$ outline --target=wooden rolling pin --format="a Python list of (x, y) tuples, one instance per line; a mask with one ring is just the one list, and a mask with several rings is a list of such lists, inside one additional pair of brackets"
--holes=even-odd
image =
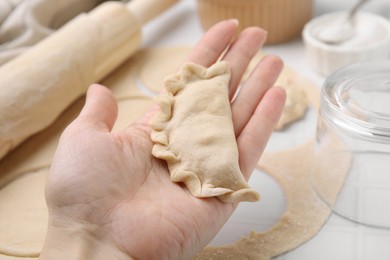
[(159, 14), (179, 0), (132, 0), (127, 4), (119, 2), (106, 2), (86, 14), (82, 14), (73, 19), (62, 28), (21, 55), (0, 67), (0, 159), (28, 137), (50, 125), (69, 105), (86, 92), (87, 87), (92, 83), (101, 80), (139, 49), (141, 42), (141, 26)]

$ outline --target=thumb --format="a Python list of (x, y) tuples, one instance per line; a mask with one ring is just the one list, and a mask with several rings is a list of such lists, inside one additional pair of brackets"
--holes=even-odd
[(102, 85), (96, 84), (92, 84), (88, 89), (86, 97), (86, 102), (84, 106), (77, 119), (78, 123), (87, 124), (93, 128), (105, 131), (111, 131), (117, 117), (118, 109), (117, 103), (110, 90)]

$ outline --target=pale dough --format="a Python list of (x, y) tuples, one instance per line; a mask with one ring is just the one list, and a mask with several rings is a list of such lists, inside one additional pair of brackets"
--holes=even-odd
[[(258, 255), (253, 259), (261, 259), (261, 255), (269, 258), (272, 255), (278, 255), (302, 244), (317, 233), (328, 216), (330, 211), (322, 209), (313, 216), (311, 207), (305, 207), (306, 201), (316, 204), (313, 194), (307, 192), (308, 185), (305, 178), (310, 156), (310, 142), (304, 146), (280, 153), (264, 155), (260, 164), (267, 173), (278, 180), (287, 195), (288, 207), (280, 222), (267, 232), (258, 234), (254, 233), (246, 238), (232, 245), (222, 247), (206, 248), (197, 258), (218, 259), (245, 259), (242, 251), (237, 249), (242, 246), (250, 253), (256, 246), (256, 242), (265, 241), (267, 245), (259, 257)], [(144, 113), (152, 102), (150, 98), (138, 98), (140, 94), (136, 82), (139, 77), (139, 70), (146, 78), (146, 72), (143, 68), (148, 68), (150, 63), (159, 63), (152, 57), (168, 57), (175, 53), (169, 61), (164, 60), (160, 69), (169, 73), (179, 67), (190, 48), (169, 48), (145, 49), (129, 60), (121, 67), (105, 79), (103, 83), (108, 85), (113, 91), (119, 101), (119, 114), (116, 129), (124, 127)], [(22, 178), (15, 179), (22, 174), (28, 173), (30, 177), (36, 174), (44, 175), (43, 171), (34, 173), (36, 169), (50, 164), (59, 135), (62, 130), (79, 112), (84, 102), (83, 97), (74, 104), (49, 128), (39, 134), (34, 136), (2, 160), (0, 164), (0, 192), (10, 186), (12, 179), (15, 194), (23, 195), (23, 191), (14, 184)], [(26, 255), (32, 252), (39, 252), (43, 244), (31, 248), (31, 241), (35, 241), (35, 237), (41, 237), (45, 235), (47, 214), (45, 208), (41, 208), (40, 217), (33, 220), (22, 217), (28, 213), (25, 201), (13, 200), (21, 204), (18, 219), (23, 221), (22, 225), (26, 227), (18, 233), (10, 234), (21, 242), (16, 253), (20, 255)], [(311, 105), (317, 110), (319, 97), (318, 89), (311, 84), (307, 83), (300, 85), (304, 91)], [(142, 79), (146, 85), (152, 88), (158, 93), (159, 89), (158, 84), (153, 84), (154, 81), (163, 81), (158, 72), (156, 77), (153, 71), (149, 71), (148, 80)], [(0, 253), (0, 260), (20, 260), (21, 257), (6, 256)], [(30, 235), (34, 232), (28, 229), (40, 226), (44, 226), (35, 236)], [(4, 216), (3, 220), (9, 223), (12, 216), (3, 214), (2, 209), (0, 215)], [(39, 197), (33, 205), (40, 205), (44, 204), (43, 197)], [(147, 57), (148, 62), (140, 67), (136, 65)], [(299, 227), (310, 227), (309, 231), (303, 232)], [(270, 246), (271, 237), (276, 241), (274, 245)], [(26, 250), (25, 244), (30, 245), (30, 249)], [(313, 223), (309, 216), (317, 219)], [(12, 222), (9, 228), (16, 228)], [(289, 176), (297, 176), (296, 180)], [(282, 242), (287, 245), (280, 247)], [(282, 161), (279, 156), (284, 156)], [(299, 226), (295, 221), (300, 221)], [(301, 159), (307, 157), (306, 161)]]
[[(334, 164), (325, 166), (320, 162), (316, 162), (314, 155), (314, 141), (310, 140), (305, 144), (295, 148), (280, 152), (264, 154), (258, 164), (258, 168), (262, 170), (277, 180), (284, 192), (287, 203), (287, 208), (277, 223), (267, 231), (257, 233), (253, 231), (246, 236), (234, 243), (222, 246), (213, 246), (207, 247), (193, 258), (193, 260), (223, 260), (227, 259), (236, 260), (246, 259), (263, 260), (268, 260), (276, 256), (280, 255), (296, 248), (316, 235), (325, 223), (332, 211), (320, 200), (311, 187), (309, 175), (313, 169), (319, 170), (318, 176), (325, 175), (331, 173), (338, 177), (331, 183), (326, 183), (320, 188), (328, 190), (328, 200), (333, 202), (342, 186), (350, 167), (351, 155), (346, 153), (342, 156), (336, 158)], [(319, 106), (319, 92), (317, 88), (306, 80), (302, 85), (309, 102), (312, 107), (317, 110)], [(323, 150), (333, 150), (335, 146), (344, 146), (339, 139), (333, 139), (329, 146)]]
[(47, 213), (47, 209), (44, 197), (44, 185), (48, 168), (42, 170), (24, 175), (15, 180), (5, 187), (0, 190), (0, 253), (2, 254), (23, 257), (35, 257), (39, 256), (42, 245), (44, 241), (47, 225), (48, 218)]
[(308, 100), (305, 92), (303, 89), (302, 84), (306, 84), (303, 80), (299, 78), (297, 73), (287, 66), (285, 66), (282, 73), (275, 84), (276, 86), (280, 86), (285, 89), (286, 93), (286, 102), (283, 111), (279, 120), (274, 130), (281, 130), (287, 126), (291, 123), (303, 117), (308, 107)]
[(0, 254), (0, 260), (37, 260), (40, 258), (36, 257), (22, 257), (12, 256), (4, 255)]
[[(190, 52), (191, 48), (179, 48), (166, 48), (164, 52), (157, 50), (159, 49), (143, 50), (133, 59), (137, 59), (137, 64), (139, 72), (139, 77), (141, 83), (155, 93), (159, 93), (163, 88), (163, 80), (166, 76), (176, 71), (180, 66), (188, 53)], [(277, 124), (275, 130), (282, 130), (290, 124), (303, 117), (308, 107), (308, 98), (304, 90), (305, 86), (310, 84), (290, 67), (285, 65), (281, 74), (275, 84), (285, 89), (287, 94), (286, 103), (280, 119)], [(265, 54), (259, 51), (255, 56), (250, 63), (243, 77), (243, 82), (249, 77), (250, 73), (259, 61), (263, 58)], [(153, 70), (153, 76), (150, 74)]]
[[(303, 117), (308, 107), (309, 101), (304, 90), (305, 86), (312, 84), (307, 82), (304, 78), (300, 77), (290, 66), (285, 65), (279, 77), (275, 83), (275, 86), (278, 86), (284, 88), (286, 92), (286, 103), (283, 110), (282, 114), (274, 130), (282, 130), (291, 123)], [(246, 80), (256, 65), (265, 55), (264, 53), (260, 52), (255, 55), (255, 56), (250, 63), (247, 70), (244, 74), (242, 81)]]
[[(177, 72), (188, 54), (192, 49), (188, 47), (175, 47), (173, 48), (167, 48), (163, 53), (158, 49), (152, 49), (144, 50), (139, 54), (142, 58), (137, 61), (139, 61), (138, 65), (140, 69), (139, 72), (139, 78), (143, 84), (154, 92), (159, 93), (164, 87), (164, 80), (166, 76)], [(151, 76), (150, 72), (153, 72), (153, 76)]]
[(38, 257), (22, 257), (14, 256), (4, 255), (0, 254), (0, 260), (37, 260), (40, 258)]
[[(276, 179), (283, 189), (287, 203), (287, 208), (279, 220), (278, 223), (265, 232), (261, 232), (257, 233), (253, 231), (233, 244), (207, 247), (194, 258), (194, 260), (208, 259), (219, 260), (232, 259), (237, 260), (246, 259), (267, 260), (296, 248), (313, 237), (321, 228), (331, 214), (331, 210), (317, 197), (310, 184), (309, 174), (312, 168), (316, 166), (313, 154), (314, 143), (311, 141), (302, 146), (286, 151), (263, 155), (259, 163), (259, 168)], [(344, 157), (338, 157), (334, 164), (320, 168), (325, 174), (332, 170), (339, 178), (332, 183), (328, 183), (327, 188), (333, 199), (335, 199), (343, 183), (344, 178), (348, 172), (351, 158), (346, 153)], [(338, 164), (338, 168), (333, 166)], [(334, 145), (342, 145), (338, 143)]]
[(152, 152), (154, 156), (167, 162), (170, 173), (171, 180), (175, 182), (183, 182), (194, 197), (216, 197), (225, 202), (255, 201), (259, 200), (259, 194), (249, 187), (240, 170), (238, 159), (238, 149), (234, 132), (229, 97), (230, 68), (227, 62), (218, 62), (208, 68), (192, 63), (188, 63), (183, 66), (180, 72), (170, 76), (165, 80), (166, 93), (159, 96), (160, 110), (151, 121), (152, 132), (151, 137), (155, 144)]
[(101, 83), (106, 86), (109, 86), (112, 91), (115, 98), (119, 101), (125, 99), (143, 96), (145, 96), (145, 94), (141, 92), (137, 84), (136, 79), (139, 74), (139, 66), (138, 64), (142, 61), (143, 57), (142, 52), (146, 52), (144, 50), (127, 60), (108, 77), (104, 79)]

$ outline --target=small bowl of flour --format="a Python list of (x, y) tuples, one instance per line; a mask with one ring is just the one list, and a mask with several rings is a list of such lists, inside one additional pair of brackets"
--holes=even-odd
[[(303, 31), (303, 39), (305, 46), (306, 58), (315, 71), (324, 76), (328, 75), (334, 71), (344, 66), (361, 61), (390, 59), (390, 21), (380, 15), (364, 12), (357, 13), (351, 26), (346, 26), (347, 12), (336, 12), (326, 14), (315, 18), (306, 24)], [(344, 41), (339, 41), (341, 35), (347, 36)], [(325, 35), (329, 41), (321, 40)], [(332, 36), (335, 38), (333, 42), (331, 40)]]

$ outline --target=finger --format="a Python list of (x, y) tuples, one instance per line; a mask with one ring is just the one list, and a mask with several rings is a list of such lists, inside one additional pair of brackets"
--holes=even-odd
[[(198, 43), (186, 58), (185, 62), (191, 62), (196, 63), (203, 66), (208, 67), (217, 61), (230, 43), (237, 29), (238, 25), (238, 20), (234, 19), (230, 19), (219, 22), (212, 27), (206, 32)], [(158, 105), (154, 105), (143, 117), (139, 119), (136, 123), (142, 125), (147, 124), (156, 111), (158, 111)]]
[(236, 136), (238, 136), (253, 114), (257, 106), (268, 89), (274, 85), (283, 67), (283, 63), (281, 59), (275, 56), (270, 55), (263, 58), (257, 65), (246, 82), (244, 82), (237, 96), (232, 104), (232, 114)]
[(229, 20), (225, 20), (218, 23), (209, 29), (204, 35), (188, 56), (186, 60), (188, 62), (193, 62), (203, 66), (208, 67), (217, 61), (229, 44), (230, 44), (238, 26), (238, 21), (235, 19), (231, 19)]
[(255, 167), (263, 151), (274, 128), (278, 121), (284, 106), (286, 95), (284, 89), (276, 87), (273, 87), (267, 91), (250, 119), (241, 133), (237, 138), (237, 142), (240, 156), (239, 159), (240, 166), (245, 178), (248, 179)]
[(117, 103), (110, 90), (102, 85), (94, 84), (89, 87), (86, 97), (86, 102), (80, 114), (76, 120), (78, 123), (87, 124), (97, 129), (110, 132), (116, 120), (118, 110)]
[(260, 28), (256, 27), (251, 27), (242, 31), (238, 37), (231, 46), (230, 46), (223, 59), (229, 63), (231, 70), (231, 77), (229, 85), (230, 95), (230, 99), (232, 99), (236, 91), (242, 77), (247, 68), (248, 65), (253, 57), (259, 50), (265, 41), (266, 39), (267, 32)]

